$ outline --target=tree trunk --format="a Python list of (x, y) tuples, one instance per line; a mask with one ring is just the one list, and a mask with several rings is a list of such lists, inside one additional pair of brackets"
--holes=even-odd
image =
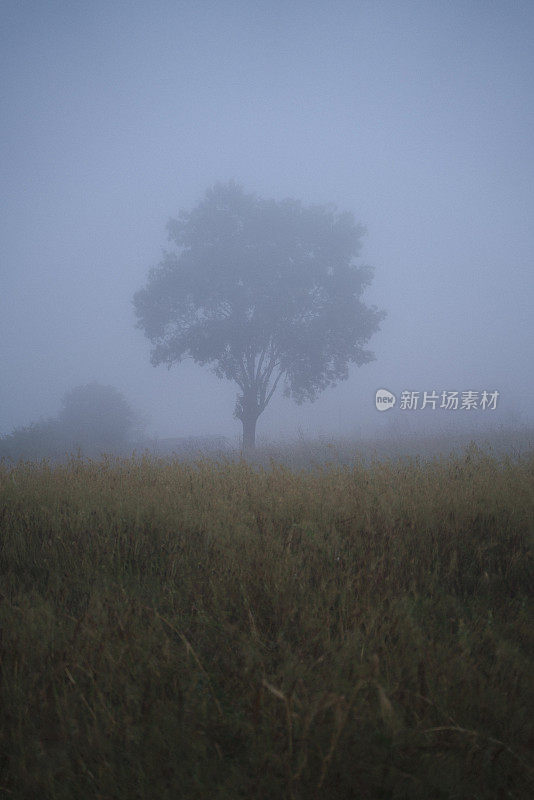
[(242, 419), (243, 431), (242, 448), (244, 452), (252, 452), (255, 448), (255, 443), (256, 425), (258, 417), (255, 413), (249, 413), (244, 414)]

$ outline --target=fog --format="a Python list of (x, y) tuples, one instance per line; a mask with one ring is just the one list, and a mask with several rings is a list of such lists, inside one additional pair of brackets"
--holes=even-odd
[(351, 371), (350, 379), (323, 393), (315, 403), (298, 406), (278, 392), (258, 421), (258, 437), (366, 435), (391, 424), (409, 425), (421, 419), (417, 410), (376, 411), (375, 392), (383, 387), (399, 397), (402, 391), (499, 391), (497, 410), (448, 411), (452, 427), (480, 420), (534, 424), (534, 281), (533, 276), (534, 130), (534, 5), (530, 2), (265, 2), (27, 2), (7, 0), (1, 8), (1, 169), (2, 183), (0, 291), (0, 434), (58, 412), (63, 395), (74, 387), (96, 381), (119, 389), (135, 409), (149, 416), (147, 435), (165, 437), (214, 434), (237, 438), (242, 425), (232, 417), (237, 388), (189, 361), (170, 369), (150, 365), (150, 343), (136, 326), (132, 299), (168, 247), (166, 221), (196, 206), (215, 182), (232, 180), (262, 197), (335, 205), (367, 228), (360, 262), (374, 266), (374, 280), (361, 299), (388, 313), (368, 345), (377, 360)]

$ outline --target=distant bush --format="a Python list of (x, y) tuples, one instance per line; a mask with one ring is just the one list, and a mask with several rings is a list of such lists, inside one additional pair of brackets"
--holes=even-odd
[(67, 454), (78, 453), (92, 458), (103, 452), (121, 453), (130, 440), (139, 423), (139, 417), (119, 390), (94, 382), (88, 385), (76, 387), (64, 395), (60, 412), (57, 418), (44, 419), (16, 429), (10, 434), (0, 438), (0, 457), (9, 461), (50, 459), (55, 461), (64, 459)]
[(136, 415), (120, 391), (111, 386), (104, 386), (97, 383), (93, 383), (74, 388), (64, 396), (58, 420), (62, 431), (70, 441), (76, 444), (84, 451), (106, 450), (121, 448), (128, 442), (136, 421)]
[(39, 460), (43, 458), (59, 459), (68, 447), (68, 443), (56, 419), (47, 419), (14, 429), (12, 434), (0, 437), (0, 457), (11, 461), (26, 460)]

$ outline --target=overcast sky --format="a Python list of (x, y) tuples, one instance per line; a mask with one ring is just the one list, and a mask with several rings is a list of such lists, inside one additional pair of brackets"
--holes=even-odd
[[(499, 408), (513, 420), (534, 421), (534, 266), (533, 262), (534, 200), (534, 4), (531, 0), (312, 2), (308, 0), (215, 2), (3, 0), (0, 11), (1, 118), (0, 407), (0, 434), (58, 412), (65, 391), (93, 380), (114, 386), (151, 419), (148, 433), (169, 436), (206, 433), (239, 434), (240, 424), (232, 417), (236, 387), (189, 363), (169, 370), (149, 365), (150, 344), (136, 327), (132, 298), (168, 246), (165, 224), (182, 209), (192, 209), (215, 182), (233, 179), (261, 197), (334, 204), (367, 227), (361, 261), (375, 267), (374, 282), (363, 298), (389, 314), (370, 344), (377, 361), (353, 371), (348, 381), (324, 393), (316, 403), (298, 406), (280, 397), (274, 399), (258, 423), (258, 436), (355, 433), (410, 413), (396, 408), (383, 415), (375, 409), (375, 391), (499, 391)], [(456, 411), (450, 419), (460, 424), (467, 412)]]

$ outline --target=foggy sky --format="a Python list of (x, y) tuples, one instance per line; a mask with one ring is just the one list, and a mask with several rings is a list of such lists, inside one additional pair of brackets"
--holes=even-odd
[(261, 197), (333, 204), (367, 227), (361, 262), (375, 266), (375, 280), (362, 299), (389, 313), (370, 343), (377, 361), (352, 371), (350, 380), (324, 393), (316, 403), (299, 406), (277, 395), (258, 422), (258, 435), (351, 433), (370, 430), (400, 410), (379, 414), (374, 407), (375, 390), (498, 390), (500, 407), (513, 418), (534, 422), (533, 226), (534, 196), (534, 4), (530, 2), (379, 2), (169, 2), (71, 2), (4, 0), (0, 12), (2, 210), (0, 214), (0, 433), (58, 413), (61, 397), (74, 386), (94, 381), (115, 386), (151, 420), (147, 433), (168, 436), (210, 433), (237, 435), (241, 425), (232, 417), (237, 387), (188, 362), (169, 370), (149, 365), (150, 343), (135, 326), (132, 298), (169, 245), (165, 228), (168, 218), (194, 207), (215, 182), (234, 180)]

